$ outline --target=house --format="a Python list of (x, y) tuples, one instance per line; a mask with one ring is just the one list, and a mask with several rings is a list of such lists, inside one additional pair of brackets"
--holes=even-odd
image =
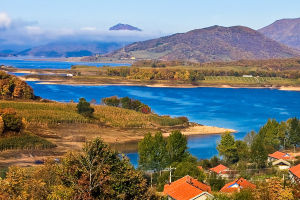
[(240, 178), (226, 184), (225, 185), (220, 191), (221, 192), (227, 193), (238, 192), (242, 189), (248, 188), (249, 189), (255, 189), (256, 187), (257, 186), (251, 183), (245, 179), (244, 178)]
[(278, 167), (280, 171), (281, 170), (284, 170), (289, 169), (291, 165), (288, 161), (282, 159), (278, 159), (280, 160), (277, 160), (273, 162), (272, 161), (272, 165)]
[(229, 168), (221, 164), (219, 164), (219, 165), (213, 168), (209, 169), (210, 172), (215, 173), (219, 175), (223, 178), (228, 178), (230, 173), (230, 172)]
[(273, 153), (268, 155), (268, 162), (271, 162), (282, 159), (283, 160), (291, 160), (293, 157), (287, 153), (279, 152), (281, 151), (277, 151)]
[(244, 78), (249, 78), (253, 77), (253, 75), (243, 75)]
[(188, 176), (186, 176), (171, 183), (165, 185), (163, 193), (168, 196), (168, 200), (203, 200), (214, 199), (213, 195), (210, 194), (211, 190), (210, 186), (207, 185), (198, 181), (187, 175)]
[(300, 184), (300, 164), (299, 164), (295, 166), (290, 168), (289, 171), (289, 176), (291, 180), (293, 183), (297, 183)]

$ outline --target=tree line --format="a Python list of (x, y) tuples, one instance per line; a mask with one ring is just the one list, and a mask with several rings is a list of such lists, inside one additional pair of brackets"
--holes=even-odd
[(33, 90), (26, 82), (21, 80), (15, 76), (13, 75), (7, 74), (6, 72), (2, 71), (0, 71), (0, 98), (3, 99), (32, 99), (36, 98), (34, 94), (33, 95)]

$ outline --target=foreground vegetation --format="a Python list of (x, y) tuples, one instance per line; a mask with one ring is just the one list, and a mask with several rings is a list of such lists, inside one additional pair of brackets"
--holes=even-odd
[[(270, 200), (285, 199), (296, 199), (300, 198), (300, 189), (299, 185), (293, 184), (287, 179), (288, 175), (287, 169), (282, 171), (274, 167), (267, 162), (268, 154), (272, 153), (278, 150), (285, 151), (294, 150), (294, 147), (300, 146), (300, 121), (296, 118), (292, 118), (284, 122), (279, 123), (275, 120), (269, 120), (256, 134), (253, 130), (242, 140), (236, 140), (232, 134), (228, 133), (223, 134), (217, 146), (217, 149), (222, 159), (216, 156), (210, 159), (198, 160), (189, 153), (187, 146), (187, 139), (179, 131), (175, 131), (167, 138), (163, 138), (159, 132), (154, 135), (148, 134), (144, 138), (139, 144), (139, 168), (152, 173), (153, 183), (158, 191), (162, 191), (164, 185), (168, 183), (170, 178), (169, 170), (172, 170), (172, 181), (174, 181), (188, 175), (211, 186), (216, 199), (235, 199), (240, 200), (247, 199), (266, 199)], [(234, 180), (240, 177), (246, 178), (257, 186), (255, 190), (243, 190), (239, 193), (235, 193), (231, 195), (218, 192), (226, 183)], [(210, 168), (215, 167), (220, 164), (230, 167), (229, 176), (226, 180), (217, 174), (207, 172)], [(295, 165), (300, 163), (300, 156), (292, 163)]]
[(86, 144), (81, 153), (70, 153), (65, 156), (58, 162), (51, 160), (47, 161), (45, 165), (37, 167), (27, 168), (11, 167), (8, 172), (5, 179), (0, 179), (0, 198), (5, 199), (41, 199), (62, 199), (66, 200), (70, 199), (116, 199), (133, 199), (158, 199), (153, 192), (149, 188), (146, 181), (140, 171), (135, 170), (126, 157), (120, 156), (117, 152), (113, 151), (104, 143), (100, 139), (96, 139)]

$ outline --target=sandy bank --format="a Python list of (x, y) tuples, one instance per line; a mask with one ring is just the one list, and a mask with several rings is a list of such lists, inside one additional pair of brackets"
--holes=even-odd
[[(195, 126), (189, 127), (180, 131), (187, 136), (197, 135), (201, 135), (218, 134), (222, 134), (226, 132), (234, 133), (237, 132), (236, 130), (223, 128), (211, 126), (204, 126), (199, 125)], [(164, 133), (165, 138), (166, 137), (170, 135), (170, 133)]]
[(283, 86), (279, 88), (279, 90), (292, 91), (300, 91), (300, 87), (295, 87), (287, 86)]

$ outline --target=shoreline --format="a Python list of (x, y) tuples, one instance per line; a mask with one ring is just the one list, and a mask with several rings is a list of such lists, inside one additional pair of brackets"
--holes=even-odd
[(140, 86), (144, 87), (163, 88), (226, 88), (239, 89), (243, 88), (254, 89), (275, 89), (285, 91), (300, 91), (300, 86), (281, 86), (271, 87), (265, 86), (267, 87), (257, 86), (233, 86), (224, 84), (220, 85), (193, 85), (183, 84), (179, 85), (165, 84), (153, 83), (155, 84), (144, 83), (146, 84), (140, 83), (133, 83), (129, 82), (117, 83), (81, 83), (69, 81), (53, 80), (43, 80), (36, 78), (30, 78), (18, 77), (21, 79), (25, 81), (40, 82), (36, 84), (47, 85), (66, 85), (77, 86), (75, 85), (82, 86)]

